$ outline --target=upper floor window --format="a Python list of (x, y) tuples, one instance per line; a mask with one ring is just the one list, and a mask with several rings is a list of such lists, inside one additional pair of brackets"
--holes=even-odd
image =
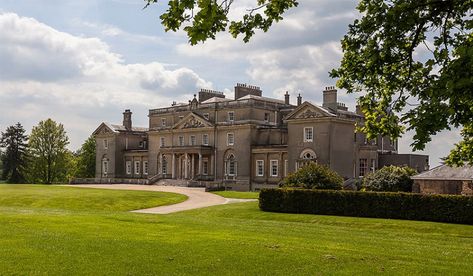
[(160, 140), (160, 147), (165, 147), (165, 137), (161, 137)]
[(143, 174), (148, 175), (148, 161), (143, 161)]
[(265, 122), (269, 122), (270, 120), (270, 113), (265, 113), (264, 116), (264, 120)]
[(277, 177), (278, 175), (278, 160), (272, 160), (270, 161), (271, 167), (271, 176), (273, 177)]
[(202, 139), (202, 144), (205, 145), (209, 145), (209, 138), (208, 134), (203, 134)]
[(232, 133), (227, 133), (227, 145), (229, 146), (233, 146), (234, 144), (234, 134)]
[(364, 177), (366, 175), (368, 167), (368, 162), (366, 158), (363, 158), (359, 160), (359, 175), (360, 177)]
[(304, 130), (304, 142), (313, 142), (313, 127), (305, 127)]
[(195, 144), (196, 146), (196, 136), (195, 135), (191, 135), (190, 138), (190, 145), (194, 146)]
[(256, 163), (256, 175), (259, 176), (264, 176), (264, 160), (257, 160)]
[(184, 137), (183, 136), (179, 136), (178, 139), (179, 146), (184, 146)]
[(135, 161), (135, 162), (134, 166), (135, 165), (134, 169), (135, 175), (139, 175), (141, 170), (140, 165), (140, 161)]
[(108, 149), (108, 140), (106, 139), (103, 140), (103, 145), (104, 149)]
[(166, 125), (166, 120), (167, 119), (163, 118), (161, 120), (161, 124), (164, 128)]
[(234, 122), (235, 118), (234, 112), (233, 111), (229, 111), (231, 112), (228, 112), (228, 121), (230, 122)]
[(203, 116), (206, 120), (209, 120), (209, 113), (204, 113)]

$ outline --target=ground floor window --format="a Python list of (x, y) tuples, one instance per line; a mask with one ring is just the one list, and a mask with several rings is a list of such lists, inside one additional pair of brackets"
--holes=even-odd
[(288, 174), (288, 160), (284, 160), (284, 176), (286, 177)]
[(234, 176), (236, 175), (237, 167), (235, 158), (236, 157), (232, 154), (231, 153), (227, 159), (226, 166), (226, 171), (228, 176)]
[(366, 175), (368, 167), (368, 163), (366, 158), (361, 158), (359, 161), (359, 175), (360, 177), (364, 177)]
[(143, 161), (143, 174), (148, 175), (148, 161)]
[(376, 161), (375, 159), (371, 159), (371, 166), (370, 168), (371, 172), (375, 172), (376, 168)]
[(256, 175), (259, 176), (264, 176), (264, 160), (257, 160), (256, 163)]
[(132, 165), (131, 161), (126, 161), (126, 173), (127, 175), (131, 175), (132, 171)]
[(107, 160), (103, 160), (102, 163), (102, 171), (104, 176), (107, 176), (108, 172), (108, 162)]
[(135, 175), (139, 175), (141, 170), (140, 165), (140, 161), (135, 161), (134, 166), (134, 171)]
[(270, 161), (271, 167), (271, 176), (273, 177), (277, 177), (278, 175), (278, 160), (272, 160)]
[(208, 160), (204, 159), (202, 162), (202, 174), (204, 175), (208, 175), (209, 164)]
[(161, 167), (162, 173), (163, 175), (167, 174), (167, 160), (166, 156), (163, 156), (162, 158), (162, 162)]

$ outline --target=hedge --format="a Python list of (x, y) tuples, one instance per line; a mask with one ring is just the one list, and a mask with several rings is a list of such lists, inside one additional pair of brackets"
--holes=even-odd
[(468, 196), (450, 195), (434, 195), (407, 193), (346, 191), (324, 190), (282, 189), (264, 189), (260, 192), (259, 199), (259, 206), (261, 210), (275, 212), (312, 214), (380, 218), (416, 220), (469, 224), (473, 224), (473, 197)]

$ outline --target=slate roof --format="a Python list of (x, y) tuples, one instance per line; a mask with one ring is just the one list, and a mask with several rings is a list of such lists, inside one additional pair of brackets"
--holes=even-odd
[(412, 179), (433, 180), (473, 180), (473, 166), (466, 165), (461, 167), (451, 167), (447, 165), (441, 165), (428, 171), (419, 174), (412, 177)]
[[(105, 123), (105, 125), (111, 129), (116, 132), (121, 131), (127, 131), (125, 127), (123, 125), (119, 125), (115, 124)], [(142, 127), (132, 127), (132, 130), (130, 131), (139, 132), (145, 132), (149, 130), (148, 128)]]

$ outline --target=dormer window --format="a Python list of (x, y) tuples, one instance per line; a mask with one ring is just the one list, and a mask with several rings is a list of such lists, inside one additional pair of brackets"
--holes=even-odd
[(228, 111), (228, 122), (234, 122), (235, 118), (234, 111), (230, 111), (229, 113)]

